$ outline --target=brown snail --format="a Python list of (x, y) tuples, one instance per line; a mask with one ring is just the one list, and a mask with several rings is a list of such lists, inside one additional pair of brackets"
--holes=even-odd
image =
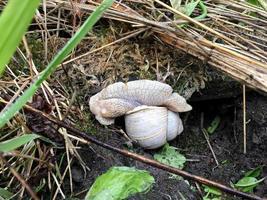
[(99, 122), (104, 125), (109, 125), (114, 123), (114, 118), (125, 115), (125, 120), (126, 132), (132, 139), (137, 141), (142, 147), (150, 149), (156, 148), (162, 146), (168, 141), (173, 139), (183, 131), (183, 126), (180, 118), (178, 112), (183, 112), (190, 111), (192, 108), (183, 97), (176, 93), (173, 93), (171, 86), (157, 81), (145, 80), (139, 80), (126, 83), (119, 82), (108, 86), (100, 92), (90, 98), (89, 105), (90, 105), (90, 109), (96, 117)]

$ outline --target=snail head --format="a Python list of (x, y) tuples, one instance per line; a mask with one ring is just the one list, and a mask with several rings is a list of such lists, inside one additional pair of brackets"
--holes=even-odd
[(181, 96), (177, 93), (173, 93), (164, 103), (163, 105), (167, 107), (171, 110), (175, 112), (186, 112), (192, 110), (192, 106), (187, 103), (185, 98)]
[(97, 120), (103, 125), (109, 125), (114, 123), (114, 119), (111, 115), (110, 117), (110, 112), (112, 115), (112, 112), (108, 103), (101, 100), (90, 99), (90, 108), (91, 112), (95, 115)]

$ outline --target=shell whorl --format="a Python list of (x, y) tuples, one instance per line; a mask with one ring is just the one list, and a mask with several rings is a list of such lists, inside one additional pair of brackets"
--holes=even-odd
[(178, 113), (173, 112), (169, 110), (165, 107), (151, 106), (142, 105), (137, 107), (130, 111), (126, 113), (125, 117), (125, 124), (126, 132), (131, 139), (135, 141), (141, 146), (147, 149), (154, 149), (159, 147), (163, 145), (168, 141), (172, 140), (183, 131), (183, 125)]
[(90, 98), (89, 104), (90, 106), (90, 110), (96, 115), (96, 119), (103, 125), (109, 125), (114, 123), (114, 118), (124, 115), (129, 111), (140, 105), (155, 106), (165, 106), (170, 110), (176, 112), (184, 112), (188, 111), (192, 109), (190, 105), (186, 103), (186, 101), (183, 97), (176, 93), (173, 93), (171, 86), (157, 81), (145, 80), (139, 80), (126, 83), (118, 82), (111, 85), (105, 88), (100, 92)]

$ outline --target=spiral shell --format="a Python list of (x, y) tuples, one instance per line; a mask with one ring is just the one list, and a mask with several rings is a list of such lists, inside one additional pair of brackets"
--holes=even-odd
[(183, 126), (182, 121), (178, 113), (173, 112), (169, 110), (168, 111), (168, 119), (167, 126), (168, 124), (167, 129), (167, 141), (170, 141), (176, 138), (176, 136), (183, 132)]
[(183, 129), (183, 126), (180, 118), (178, 114), (168, 110), (166, 107), (146, 106), (140, 106), (126, 113), (125, 118), (125, 123), (126, 131), (130, 138), (134, 140), (141, 146), (147, 149), (154, 149), (159, 147), (163, 145), (168, 141), (174, 139), (177, 135), (181, 133)]

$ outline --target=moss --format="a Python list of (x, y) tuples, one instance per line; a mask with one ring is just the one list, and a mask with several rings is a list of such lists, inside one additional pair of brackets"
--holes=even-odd
[[(38, 71), (39, 71), (43, 70), (46, 65), (44, 59), (45, 50), (44, 47), (43, 42), (38, 33), (34, 34), (32, 34), (27, 37), (27, 40), (30, 52), (32, 53), (32, 57), (34, 62), (36, 66)], [(24, 47), (21, 48), (24, 50)]]
[(156, 78), (156, 77), (155, 73), (145, 70), (141, 69), (142, 70), (138, 71), (138, 75), (136, 75), (140, 78), (138, 79), (144, 79), (155, 80)]
[(95, 125), (93, 124), (95, 124), (92, 119), (92, 117), (89, 111), (87, 111), (83, 113), (83, 119), (82, 121), (78, 121), (77, 124), (77, 128), (83, 131), (91, 134), (92, 135), (96, 135), (97, 133), (97, 129)]
[[(40, 38), (39, 34), (31, 34), (27, 36), (27, 41), (29, 49), (32, 55), (32, 58), (36, 67), (38, 71), (41, 71), (46, 65), (44, 61), (44, 51), (43, 42)], [(19, 75), (23, 72), (25, 74), (30, 74), (29, 67), (27, 62), (23, 56), (22, 56), (17, 52), (14, 53), (14, 58), (10, 60), (9, 66), (15, 75)], [(19, 48), (26, 57), (27, 55), (26, 50), (24, 44), (21, 42), (19, 46)]]

